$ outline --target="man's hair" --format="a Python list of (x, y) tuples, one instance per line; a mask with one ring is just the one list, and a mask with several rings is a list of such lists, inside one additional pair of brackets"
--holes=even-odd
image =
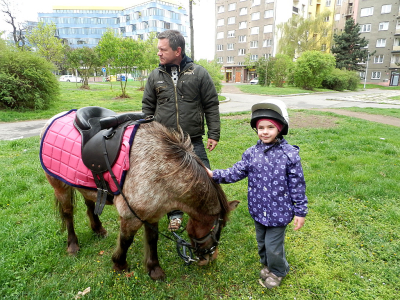
[(182, 51), (182, 57), (184, 56), (185, 52), (185, 40), (181, 33), (179, 31), (175, 30), (167, 30), (158, 34), (158, 39), (167, 39), (169, 40), (169, 44), (172, 49), (172, 50), (176, 51), (178, 47), (181, 47)]

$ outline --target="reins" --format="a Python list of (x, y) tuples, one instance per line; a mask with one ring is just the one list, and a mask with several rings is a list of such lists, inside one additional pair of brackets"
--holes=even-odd
[[(103, 153), (107, 167), (113, 181), (128, 207), (132, 214), (140, 221), (154, 231), (168, 239), (172, 241), (176, 242), (176, 247), (179, 257), (184, 260), (185, 265), (190, 265), (191, 263), (199, 260), (199, 258), (193, 258), (193, 251), (201, 257), (204, 258), (204, 254), (213, 254), (218, 244), (218, 242), (215, 236), (218, 231), (220, 224), (221, 220), (220, 218), (216, 219), (213, 226), (208, 234), (200, 239), (196, 239), (192, 238), (196, 246), (194, 247), (189, 243), (179, 236), (177, 233), (173, 232), (174, 239), (160, 231), (146, 220), (142, 220), (136, 213), (130, 205), (119, 184), (109, 162), (108, 157), (105, 140), (106, 140), (107, 136), (104, 136), (103, 141)], [(199, 244), (202, 244), (210, 238), (211, 236), (214, 240), (213, 245), (210, 249), (201, 249)]]

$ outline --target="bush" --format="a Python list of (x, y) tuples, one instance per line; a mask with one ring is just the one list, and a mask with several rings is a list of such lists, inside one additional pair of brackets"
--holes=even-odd
[(323, 80), (334, 68), (335, 64), (335, 60), (334, 56), (328, 53), (323, 53), (319, 51), (306, 51), (297, 59), (294, 71), (294, 82), (296, 86), (305, 89), (311, 90), (315, 88), (320, 87)]
[(346, 70), (334, 69), (331, 73), (326, 76), (322, 83), (322, 87), (326, 88), (339, 91), (348, 90), (356, 90), (359, 82), (360, 80), (358, 74), (355, 72)]
[(221, 73), (221, 68), (220, 64), (217, 63), (216, 60), (209, 62), (205, 59), (199, 59), (201, 60), (195, 62), (199, 65), (200, 65), (206, 69), (210, 75), (213, 81), (215, 87), (218, 94), (220, 94), (222, 90), (222, 86), (221, 81), (224, 77)]
[(7, 49), (0, 54), (0, 107), (18, 109), (42, 109), (47, 108), (50, 102), (58, 98), (59, 92), (59, 85), (57, 79), (51, 71), (55, 68), (51, 63), (31, 52), (20, 52)]

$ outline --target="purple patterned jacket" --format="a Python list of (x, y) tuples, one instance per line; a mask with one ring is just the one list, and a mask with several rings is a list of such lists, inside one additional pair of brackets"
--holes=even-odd
[(285, 226), (291, 222), (294, 216), (305, 217), (308, 211), (307, 206), (308, 201), (305, 194), (306, 186), (299, 154), (299, 147), (290, 145), (283, 138), (279, 144), (265, 144), (259, 139), (257, 144), (247, 149), (242, 156), (242, 160), (236, 163), (230, 168), (223, 170), (213, 170), (213, 178), (216, 183), (232, 183), (248, 177), (248, 209), (253, 219), (262, 224), (269, 227), (278, 227)]

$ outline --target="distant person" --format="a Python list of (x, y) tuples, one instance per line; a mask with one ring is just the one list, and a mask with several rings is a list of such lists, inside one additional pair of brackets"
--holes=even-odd
[[(203, 143), (204, 127), (206, 121), (208, 133), (207, 148), (211, 151), (217, 146), (220, 136), (220, 119), (218, 95), (211, 77), (203, 67), (193, 63), (192, 59), (185, 55), (185, 39), (179, 31), (173, 30), (166, 30), (158, 35), (158, 54), (160, 61), (159, 67), (152, 71), (147, 80), (142, 101), (142, 112), (148, 115), (155, 115), (155, 120), (174, 130), (182, 129), (184, 133), (189, 135), (195, 151), (206, 167), (211, 168)], [(169, 230), (174, 231), (180, 228), (184, 212), (177, 210), (169, 213)]]
[(277, 287), (289, 271), (289, 265), (285, 256), (284, 243), (286, 226), (294, 219), (294, 230), (298, 230), (304, 225), (308, 201), (305, 193), (306, 187), (299, 155), (299, 148), (288, 144), (282, 136), (288, 134), (289, 121), (286, 106), (281, 100), (270, 100), (253, 105), (250, 125), (256, 131), (259, 138), (257, 144), (247, 149), (242, 156), (241, 160), (228, 169), (208, 171), (209, 175), (218, 183), (233, 183), (248, 177), (248, 207), (250, 214), (254, 220), (260, 261), (263, 265), (260, 275), (260, 282), (264, 287), (271, 288)]

